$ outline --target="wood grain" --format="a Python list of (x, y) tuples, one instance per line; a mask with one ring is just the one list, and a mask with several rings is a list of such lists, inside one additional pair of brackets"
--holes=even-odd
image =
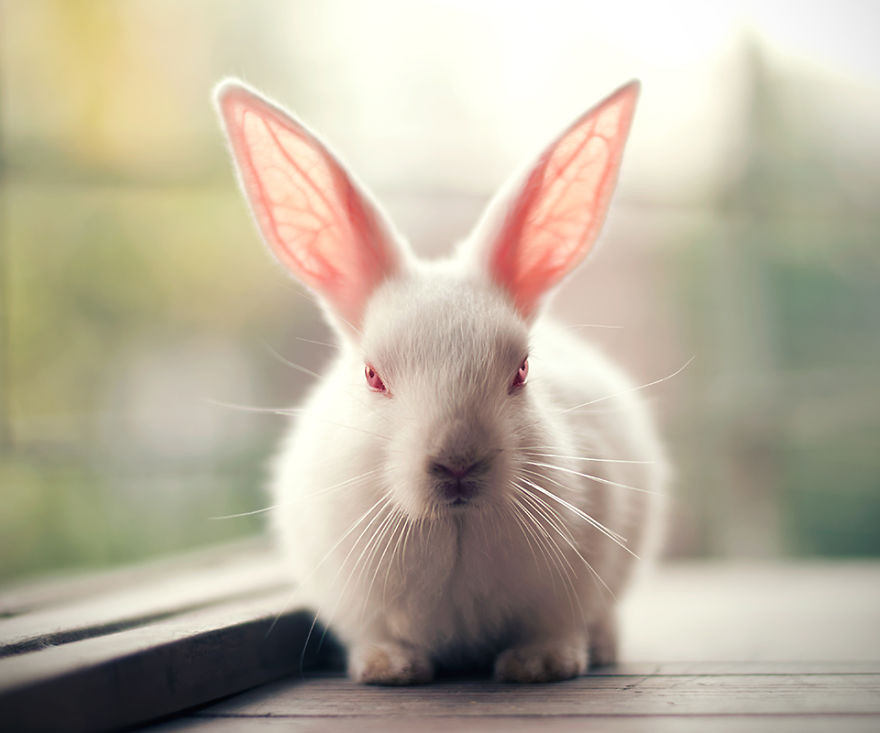
[(51, 584), (4, 596), (12, 617), (0, 621), (0, 712), (0, 731), (102, 731), (140, 723), (225, 698), (158, 726), (157, 731), (286, 729), (295, 731), (512, 730), (704, 731), (845, 731), (880, 730), (880, 563), (815, 563), (760, 565), (687, 563), (661, 568), (624, 600), (623, 663), (572, 682), (540, 686), (500, 685), (480, 678), (446, 679), (422, 688), (357, 687), (338, 674), (299, 674), (299, 653), (313, 617), (293, 593), (280, 589), (284, 572), (261, 555), (235, 552), (160, 572), (135, 572), (130, 583), (117, 572), (96, 580), (81, 579), (53, 594)]
[(391, 717), (397, 715), (419, 717), (552, 715), (557, 716), (668, 715), (787, 715), (880, 714), (880, 676), (853, 674), (740, 674), (701, 674), (697, 669), (693, 674), (628, 676), (591, 675), (569, 682), (550, 685), (521, 686), (474, 680), (435, 683), (425, 687), (381, 688), (356, 685), (341, 677), (320, 677), (297, 682), (283, 681), (220, 703), (201, 714), (215, 716), (287, 717), (328, 716)]
[(814, 660), (847, 662), (880, 660), (880, 564), (868, 561), (815, 561), (794, 563), (691, 561), (660, 567), (657, 572), (646, 574), (623, 599), (621, 618), (621, 658), (625, 660), (686, 661), (729, 660), (797, 661)]
[(13, 583), (0, 590), (0, 619), (13, 617), (43, 609), (64, 606), (109, 591), (137, 588), (173, 577), (190, 577), (238, 561), (266, 561), (270, 551), (270, 545), (266, 538), (256, 537), (156, 558), (140, 563), (98, 571), (83, 571), (39, 577)]
[(185, 718), (151, 728), (156, 733), (200, 733), (204, 731), (223, 733), (241, 732), (268, 733), (279, 731), (298, 733), (458, 733), (476, 730), (480, 733), (583, 733), (587, 731), (601, 733), (775, 733), (874, 733), (880, 729), (880, 717), (871, 715), (827, 716), (775, 716), (771, 717), (741, 716), (656, 716), (568, 717), (546, 714), (538, 716), (503, 717), (499, 716), (482, 718), (453, 716), (426, 719), (403, 716), (366, 718), (362, 717), (274, 718)]
[(256, 595), (285, 587), (284, 576), (277, 563), (271, 563), (264, 553), (256, 556), (227, 555), (225, 562), (196, 568), (176, 569), (148, 581), (128, 580), (65, 603), (0, 620), (0, 658), (96, 636), (102, 636), (129, 628), (138, 627), (190, 611), (208, 607), (222, 601)]
[[(300, 653), (313, 619), (312, 613), (296, 610), (277, 615), (280, 609), (291, 608), (292, 594), (284, 592), (226, 604), (121, 632), (0, 659), (0, 731), (97, 731), (110, 730), (156, 718), (241, 691), (300, 670)], [(314, 657), (310, 654), (305, 657), (306, 668)]]

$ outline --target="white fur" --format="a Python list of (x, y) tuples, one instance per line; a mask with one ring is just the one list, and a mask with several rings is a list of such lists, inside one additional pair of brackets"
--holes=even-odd
[[(402, 281), (388, 282), (373, 298), (364, 325), (363, 350), (346, 343), (325, 379), (318, 383), (279, 454), (273, 486), (278, 505), (274, 524), (299, 581), (313, 602), (320, 620), (331, 627), (350, 648), (352, 675), (364, 681), (389, 683), (425, 680), (424, 664), (414, 664), (412, 675), (400, 674), (399, 666), (365, 663), (379, 643), (411, 650), (403, 656), (453, 666), (498, 662), (496, 672), (503, 679), (543, 680), (585, 672), (590, 647), (598, 663), (614, 660), (614, 597), (623, 587), (635, 559), (575, 513), (537, 493), (555, 510), (583, 560), (530, 504), (558, 551), (527, 540), (508, 503), (517, 490), (508, 484), (522, 467), (539, 473), (531, 478), (625, 537), (635, 553), (643, 548), (653, 496), (549, 468), (517, 465), (528, 458), (521, 447), (544, 446), (535, 453), (642, 461), (650, 463), (607, 463), (538, 456), (530, 459), (658, 493), (662, 487), (663, 459), (644, 407), (625, 377), (603, 357), (560, 326), (545, 320), (529, 331), (501, 294), (444, 264), (423, 266)], [(501, 450), (493, 483), (486, 488), (482, 505), (442, 510), (428, 504), (424, 465), (445, 425), (453, 424), (469, 440), (482, 440)], [(348, 529), (385, 493), (404, 518), (371, 555), (368, 546), (392, 510), (373, 513), (340, 542)], [(517, 365), (520, 345), (530, 352), (531, 374), (523, 393), (511, 398), (504, 386)], [(544, 643), (560, 644), (564, 650), (522, 667), (507, 650)], [(364, 359), (378, 367), (393, 389), (393, 398), (366, 390), (363, 374)], [(562, 410), (612, 395), (616, 397), (567, 413)], [(366, 479), (345, 485), (347, 480), (371, 471)], [(609, 586), (604, 588), (585, 563)], [(578, 660), (559, 663), (568, 654)]]
[[(583, 674), (590, 663), (611, 663), (616, 655), (614, 604), (635, 563), (632, 554), (645, 550), (655, 501), (664, 481), (663, 459), (654, 430), (637, 391), (619, 370), (562, 326), (516, 309), (510, 293), (489, 274), (492, 248), (523, 179), (521, 175), (492, 203), (470, 239), (448, 261), (418, 262), (389, 226), (387, 243), (364, 242), (391, 264), (353, 323), (339, 324), (332, 302), (323, 304), (340, 336), (340, 353), (301, 408), (276, 461), (273, 482), (275, 531), (285, 549), (292, 573), (323, 622), (348, 646), (350, 676), (366, 683), (404, 684), (431, 680), (436, 667), (491, 666), (502, 681), (544, 681)], [(293, 222), (306, 221), (304, 235), (315, 236), (310, 218), (294, 219), (316, 193), (301, 170), (289, 170), (292, 192), (286, 197), (276, 192), (283, 155), (274, 156), (272, 200), (267, 200), (254, 170), (239, 178), (277, 255), (302, 245), (295, 230), (281, 243), (272, 216), (278, 216), (287, 237)], [(241, 166), (249, 138), (242, 131), (241, 105), (281, 126), (292, 138), (338, 162), (304, 126), (246, 87), (229, 81), (218, 88), (218, 105)], [(450, 498), (447, 468), (475, 467), (465, 480), (474, 493), (456, 506)], [(340, 238), (322, 252), (331, 266), (360, 245)], [(375, 366), (389, 392), (372, 392), (364, 382), (364, 363)], [(629, 116), (637, 88), (631, 84), (608, 99), (625, 105)], [(527, 384), (515, 388), (512, 381), (527, 354), (531, 371)], [(593, 220), (601, 221), (609, 190), (593, 196)], [(611, 159), (618, 162), (629, 117), (620, 124)], [(593, 243), (584, 240), (575, 263)], [(351, 268), (339, 272), (357, 282)], [(272, 144), (265, 134), (255, 144)]]

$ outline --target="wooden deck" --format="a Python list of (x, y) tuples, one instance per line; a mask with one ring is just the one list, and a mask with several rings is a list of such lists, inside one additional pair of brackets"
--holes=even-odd
[(372, 731), (622, 731), (880, 731), (880, 565), (859, 563), (732, 565), (690, 563), (663, 567), (640, 583), (625, 602), (622, 664), (571, 682), (533, 686), (502, 685), (482, 679), (444, 680), (429, 686), (413, 688), (378, 688), (353, 685), (341, 675), (315, 672), (273, 683), (192, 712), (151, 730), (160, 731)]
[(358, 731), (573, 731), (577, 730), (638, 731), (872, 731), (880, 729), (877, 711), (877, 674), (805, 674), (803, 670), (768, 673), (757, 667), (730, 665), (722, 669), (690, 667), (686, 670), (672, 666), (644, 670), (596, 675), (557, 685), (521, 688), (473, 680), (441, 683), (425, 688), (367, 688), (355, 686), (337, 676), (279, 683), (193, 714), (157, 729), (164, 731), (267, 731), (271, 730)]
[(185, 565), (176, 562), (12, 589), (0, 593), (0, 730), (100, 731), (152, 721), (144, 730), (160, 733), (208, 730), (229, 731), (498, 731), (880, 731), (880, 562), (836, 562), (732, 564), (690, 562), (665, 565), (645, 577), (623, 601), (621, 664), (570, 682), (532, 686), (502, 685), (480, 678), (446, 679), (422, 688), (378, 688), (353, 685), (340, 674), (316, 669), (299, 675), (297, 653), (310, 623), (261, 547), (200, 556)]

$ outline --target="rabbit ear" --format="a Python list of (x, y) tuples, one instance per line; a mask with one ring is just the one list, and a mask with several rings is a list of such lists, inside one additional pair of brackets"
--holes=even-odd
[(633, 80), (582, 116), (545, 150), (510, 197), (504, 194), (490, 207), (477, 233), (477, 239), (488, 243), (488, 267), (491, 277), (511, 294), (520, 313), (528, 320), (533, 317), (543, 295), (575, 267), (590, 250), (601, 228), (614, 186), (639, 90), (639, 83)]
[(378, 208), (353, 180), (343, 166), (305, 126), (255, 92), (236, 81), (225, 81), (216, 89), (215, 97), (243, 188), (263, 237), (277, 258), (297, 277), (321, 296), (333, 313), (355, 332), (359, 328), (367, 300), (378, 284), (401, 268), (402, 255), (390, 226)]

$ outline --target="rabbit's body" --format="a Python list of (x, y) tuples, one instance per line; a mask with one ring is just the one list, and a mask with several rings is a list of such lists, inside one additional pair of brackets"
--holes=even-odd
[(521, 681), (561, 679), (583, 673), (589, 664), (615, 660), (614, 605), (648, 533), (651, 507), (663, 481), (662, 455), (639, 395), (617, 369), (566, 329), (538, 316), (544, 297), (586, 254), (596, 237), (609, 200), (638, 89), (627, 85), (579, 120), (494, 202), (468, 241), (448, 261), (418, 262), (375, 204), (320, 141), (286, 113), (237, 83), (226, 83), (217, 96), (245, 191), (264, 237), (280, 261), (317, 292), (340, 339), (340, 352), (302, 408), (278, 457), (274, 479), (275, 525), (295, 578), (314, 606), (317, 614), (348, 646), (350, 675), (364, 682), (400, 684), (430, 680), (437, 665), (452, 667), (493, 665), (498, 679)]
[[(443, 666), (490, 665), (501, 651), (544, 635), (583, 635), (593, 649), (593, 662), (613, 661), (613, 595), (621, 590), (635, 559), (605, 534), (563, 506), (537, 492), (549, 507), (525, 503), (531, 515), (515, 514), (509, 503), (519, 490), (504, 485), (487, 506), (459, 508), (426, 521), (411, 523), (394, 517), (391, 508), (368, 510), (392, 489), (390, 475), (424, 454), (424, 447), (406, 447), (395, 457), (401, 432), (412, 439), (413, 423), (430, 424), (424, 413), (432, 410), (486, 413), (498, 409), (482, 396), (444, 385), (433, 371), (415, 378), (438, 382), (437, 389), (420, 391), (406, 411), (378, 422), (362, 401), (386, 398), (362, 393), (361, 352), (344, 348), (329, 372), (334, 375), (316, 387), (280, 453), (274, 482), (275, 527), (298, 579), (323, 623), (330, 625), (346, 644), (394, 642), (418, 649)], [(640, 553), (655, 497), (662, 479), (660, 450), (642, 404), (629, 383), (611, 363), (567, 329), (548, 320), (535, 327), (528, 347), (532, 368), (527, 410), (517, 410), (511, 423), (501, 423), (510, 472), (545, 487), (626, 538), (628, 548)], [(407, 334), (386, 334), (405, 353), (418, 353), (424, 365), (439, 364), (443, 354), (458, 352), (475, 373), (489, 368), (475, 351), (491, 340), (497, 319), (492, 312), (510, 309), (497, 294), (486, 292), (482, 303), (474, 295), (474, 284), (425, 267), (418, 281), (376, 295), (381, 311), (406, 313), (408, 318), (431, 327), (416, 329), (397, 323)], [(450, 384), (480, 384), (478, 379), (449, 375)], [(541, 540), (522, 526), (531, 520)], [(526, 461), (548, 466), (519, 465)], [(564, 410), (596, 401), (580, 409)]]

